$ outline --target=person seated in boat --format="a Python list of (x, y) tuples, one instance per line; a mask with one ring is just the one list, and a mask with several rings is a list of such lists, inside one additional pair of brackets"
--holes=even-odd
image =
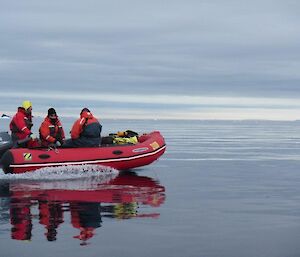
[(83, 108), (80, 114), (80, 118), (74, 122), (71, 132), (71, 139), (65, 141), (64, 147), (98, 147), (100, 144), (101, 138), (101, 134), (102, 126), (99, 122), (97, 118), (95, 118), (88, 108)]
[(23, 101), (22, 106), (18, 107), (17, 113), (13, 116), (12, 121), (11, 120), (9, 127), (10, 125), (11, 134), (14, 147), (37, 147), (39, 144), (37, 139), (31, 131), (32, 125), (33, 127), (32, 118), (32, 104), (30, 101), (26, 100), (27, 101)]
[(45, 147), (54, 146), (60, 146), (64, 143), (65, 137), (65, 135), (61, 122), (58, 117), (55, 109), (53, 108), (48, 108), (48, 113), (41, 125), (39, 129), (40, 137), (41, 141), (41, 145)]

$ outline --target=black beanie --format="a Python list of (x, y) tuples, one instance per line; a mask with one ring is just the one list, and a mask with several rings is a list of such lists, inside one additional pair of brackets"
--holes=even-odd
[(85, 108), (82, 109), (80, 113), (81, 114), (84, 112), (90, 112), (90, 110), (89, 109), (85, 107)]
[(48, 116), (53, 115), (53, 114), (57, 116), (56, 112), (54, 108), (49, 108), (48, 111)]

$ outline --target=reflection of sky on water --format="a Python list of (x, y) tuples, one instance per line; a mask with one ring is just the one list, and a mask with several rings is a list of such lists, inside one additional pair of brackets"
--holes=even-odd
[[(101, 228), (96, 228), (96, 234), (89, 240), (90, 244), (84, 250), (79, 244), (79, 240), (67, 235), (78, 236), (80, 231), (72, 227), (69, 212), (64, 215), (65, 222), (59, 225), (56, 243), (47, 242), (45, 235), (46, 228), (37, 222), (38, 217), (37, 204), (35, 208), (36, 219), (33, 228), (40, 231), (29, 244), (9, 239), (11, 225), (9, 221), (0, 228), (7, 229), (0, 236), (0, 244), (3, 253), (9, 253), (13, 256), (52, 256), (54, 250), (57, 256), (82, 256), (82, 250), (95, 255), (114, 256), (124, 256), (138, 257), (146, 255), (153, 256), (179, 257), (186, 256), (196, 257), (209, 256), (214, 257), (225, 256), (244, 257), (263, 256), (297, 256), (300, 252), (298, 239), (300, 235), (299, 222), (300, 216), (299, 203), (300, 187), (299, 158), (300, 154), (299, 133), (299, 122), (233, 121), (187, 121), (183, 122), (159, 120), (105, 120), (107, 127), (116, 129), (122, 127), (134, 128), (139, 131), (156, 128), (166, 137), (167, 149), (163, 157), (157, 162), (137, 171), (139, 175), (158, 179), (166, 190), (166, 199), (164, 204), (157, 208), (146, 206), (141, 211), (148, 213), (152, 210), (160, 214), (159, 218), (134, 218), (127, 220), (120, 220), (110, 217), (112, 208), (106, 208)], [(125, 209), (120, 208), (118, 213)]]

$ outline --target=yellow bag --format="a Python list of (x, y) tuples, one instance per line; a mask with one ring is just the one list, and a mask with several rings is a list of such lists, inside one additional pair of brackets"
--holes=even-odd
[(133, 136), (135, 137), (116, 137), (113, 139), (113, 143), (118, 144), (136, 144), (138, 143), (138, 139), (137, 136)]

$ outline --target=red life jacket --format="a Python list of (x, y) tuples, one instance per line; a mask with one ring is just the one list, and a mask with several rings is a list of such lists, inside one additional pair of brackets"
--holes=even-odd
[(10, 124), (10, 131), (11, 129), (13, 139), (24, 139), (31, 134), (32, 121), (32, 117), (31, 113), (26, 113), (25, 109), (22, 107), (18, 107), (18, 111), (17, 112), (14, 116)]
[(39, 131), (40, 133), (40, 137), (43, 146), (47, 146), (52, 143), (55, 143), (57, 140), (60, 141), (65, 139), (65, 136), (63, 128), (61, 123), (59, 119), (58, 118), (54, 124), (53, 124), (48, 116), (44, 119), (44, 120), (40, 127)]
[[(92, 124), (99, 124), (99, 121), (94, 117), (92, 113), (87, 111), (83, 111), (80, 116), (80, 117), (73, 125), (71, 132), (71, 137), (72, 139), (76, 139), (80, 137), (80, 136), (93, 137), (94, 137), (93, 132), (94, 132), (92, 128), (91, 132), (89, 128)], [(97, 137), (97, 132), (99, 131), (95, 131), (95, 137)]]

